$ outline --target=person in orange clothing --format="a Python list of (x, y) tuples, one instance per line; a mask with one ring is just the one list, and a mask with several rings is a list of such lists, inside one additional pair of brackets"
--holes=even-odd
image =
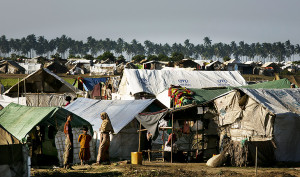
[(89, 144), (92, 138), (88, 133), (87, 135), (88, 129), (87, 127), (84, 127), (80, 130), (83, 130), (83, 134), (80, 134), (78, 138), (78, 142), (80, 143), (80, 147), (79, 158), (81, 161), (81, 165), (83, 165), (85, 161), (86, 165), (87, 164), (91, 156), (90, 153)]

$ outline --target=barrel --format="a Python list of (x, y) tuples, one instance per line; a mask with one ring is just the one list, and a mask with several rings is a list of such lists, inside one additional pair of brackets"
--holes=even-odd
[(131, 164), (135, 164), (142, 165), (142, 152), (131, 152)]

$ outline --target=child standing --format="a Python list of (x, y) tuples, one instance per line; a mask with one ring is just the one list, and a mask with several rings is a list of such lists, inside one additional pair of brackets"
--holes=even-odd
[(84, 163), (84, 162), (87, 163), (91, 156), (90, 154), (89, 143), (91, 141), (92, 137), (88, 134), (87, 135), (88, 129), (87, 127), (83, 127), (81, 130), (83, 131), (83, 134), (80, 134), (78, 140), (79, 143), (80, 141), (80, 147), (79, 158), (81, 161), (81, 165), (85, 164)]

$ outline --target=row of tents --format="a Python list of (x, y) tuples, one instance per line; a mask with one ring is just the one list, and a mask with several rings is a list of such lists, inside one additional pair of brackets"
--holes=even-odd
[[(138, 151), (139, 143), (139, 136), (137, 132), (140, 123), (144, 127), (153, 127), (159, 133), (157, 139), (153, 142), (162, 145), (161, 138), (165, 132), (159, 130), (161, 120), (169, 120), (172, 113), (176, 120), (186, 120), (200, 122), (208, 124), (199, 129), (205, 135), (219, 143), (213, 150), (205, 149), (207, 158), (220, 151), (225, 144), (230, 144), (232, 148), (228, 153), (232, 159), (232, 165), (243, 166), (254, 161), (247, 157), (253, 156), (253, 145), (258, 146), (260, 160), (261, 164), (270, 164), (271, 160), (299, 162), (300, 158), (299, 154), (300, 144), (298, 136), (300, 129), (299, 113), (300, 99), (300, 90), (296, 88), (290, 89), (290, 82), (286, 79), (258, 84), (248, 85), (239, 72), (187, 71), (139, 70), (133, 69), (125, 70), (118, 89), (114, 94), (114, 100), (97, 100), (85, 98), (79, 98), (65, 108), (60, 108), (62, 101), (69, 92), (75, 95), (82, 93), (81, 89), (76, 88), (46, 69), (42, 69), (25, 78), (8, 90), (1, 97), (9, 97), (5, 103), (18, 101), (24, 105), (12, 103), (4, 105), (4, 109), (0, 111), (0, 121), (2, 136), (0, 149), (11, 153), (17, 143), (20, 147), (19, 152), (24, 151), (24, 142), (31, 142), (38, 137), (43, 141), (41, 147), (35, 147), (35, 151), (39, 149), (40, 157), (56, 157), (61, 164), (64, 138), (62, 127), (68, 114), (73, 113), (76, 117), (73, 123), (75, 139), (80, 132), (79, 127), (87, 125), (93, 134), (93, 143), (91, 147), (92, 157), (95, 158), (97, 146), (99, 146), (99, 128), (101, 124), (100, 113), (105, 111), (109, 115), (116, 134), (111, 136), (110, 154), (112, 158), (123, 159), (130, 159), (130, 152)], [(196, 102), (176, 108), (171, 108), (170, 98), (168, 92), (171, 85), (180, 85), (193, 91), (192, 99)], [(28, 159), (24, 157), (20, 159), (13, 158), (8, 162), (1, 161), (0, 167), (13, 174), (12, 168), (25, 171), (25, 166), (15, 166), (22, 160), (28, 164)], [(177, 143), (188, 144), (194, 143), (184, 136), (195, 136), (195, 131), (189, 135), (184, 135)], [(144, 121), (147, 115), (157, 115), (157, 119), (150, 124)], [(21, 98), (22, 94), (29, 95), (36, 95), (36, 102), (27, 98)], [(248, 151), (246, 157), (237, 158), (239, 153), (245, 152), (245, 147)], [(136, 99), (136, 94), (142, 94), (145, 99)], [(52, 100), (59, 94), (61, 102)], [(183, 150), (191, 150), (190, 146), (183, 146)], [(78, 156), (74, 153), (75, 162), (79, 162)], [(76, 144), (74, 148), (78, 151), (80, 145)], [(202, 113), (198, 113), (199, 108), (203, 109)], [(227, 136), (231, 141), (225, 141)]]

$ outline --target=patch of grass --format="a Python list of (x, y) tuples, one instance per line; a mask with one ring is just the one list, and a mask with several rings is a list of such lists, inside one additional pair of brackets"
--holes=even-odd
[[(0, 80), (1, 84), (5, 87), (5, 90), (9, 89), (9, 88), (18, 83), (18, 79), (16, 78), (1, 78)], [(21, 81), (21, 78), (20, 79)]]
[(73, 84), (75, 80), (74, 78), (63, 78), (65, 81), (72, 85), (73, 85)]

